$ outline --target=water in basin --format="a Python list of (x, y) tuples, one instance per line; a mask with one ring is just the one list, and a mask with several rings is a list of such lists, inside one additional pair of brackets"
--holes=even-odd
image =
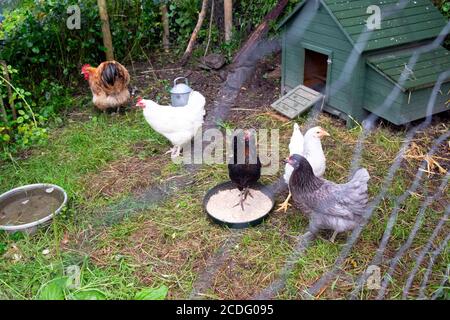
[(62, 196), (55, 190), (36, 189), (26, 192), (23, 191), (13, 195), (5, 199), (0, 202), (0, 225), (18, 225), (30, 223), (41, 219), (55, 212), (59, 208), (62, 203)]

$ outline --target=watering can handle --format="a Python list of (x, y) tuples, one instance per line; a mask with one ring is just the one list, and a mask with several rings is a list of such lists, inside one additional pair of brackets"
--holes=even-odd
[(178, 78), (174, 79), (174, 86), (176, 85), (178, 80), (183, 79), (185, 79), (185, 84), (188, 85), (188, 79), (185, 77), (176, 77)]

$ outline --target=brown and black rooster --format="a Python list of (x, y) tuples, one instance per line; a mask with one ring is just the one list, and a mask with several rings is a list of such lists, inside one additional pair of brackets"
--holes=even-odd
[(261, 175), (261, 163), (256, 150), (256, 138), (251, 140), (252, 136), (249, 130), (244, 131), (244, 148), (239, 148), (239, 149), (243, 150), (243, 156), (239, 157), (238, 151), (238, 136), (234, 136), (233, 141), (233, 153), (232, 160), (228, 165), (228, 169), (230, 180), (234, 183), (241, 193), (240, 194), (240, 201), (234, 206), (240, 205), (243, 211), (244, 209), (244, 202), (249, 194), (251, 198), (252, 196), (248, 189), (258, 181)]
[(88, 64), (83, 65), (81, 72), (89, 83), (89, 85), (93, 95), (93, 104), (99, 109), (103, 111), (110, 108), (118, 108), (126, 104), (130, 99), (130, 92), (128, 87), (130, 80), (130, 75), (126, 68), (118, 62), (114, 61), (106, 61), (101, 63), (98, 67), (92, 67)]

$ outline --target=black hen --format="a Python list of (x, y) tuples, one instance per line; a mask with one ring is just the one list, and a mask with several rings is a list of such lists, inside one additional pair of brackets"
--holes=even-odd
[(337, 233), (353, 230), (362, 220), (363, 215), (366, 209), (368, 198), (368, 192), (367, 183), (370, 177), (366, 169), (363, 168), (356, 171), (351, 180), (344, 184), (337, 184), (332, 182), (315, 176), (311, 166), (305, 158), (299, 155), (295, 154), (289, 158), (289, 162), (294, 168), (289, 182), (289, 186), (294, 202), (304, 213), (308, 215), (310, 220), (309, 229), (314, 234), (320, 229), (330, 229), (334, 231), (332, 242)]
[[(249, 194), (252, 197), (249, 191), (249, 187), (257, 182), (261, 175), (261, 163), (259, 158), (256, 154), (256, 143), (255, 139), (251, 139), (251, 135), (249, 131), (245, 131), (244, 136), (244, 157), (239, 157), (238, 150), (238, 136), (234, 136), (233, 143), (233, 153), (232, 162), (228, 164), (228, 168), (230, 180), (234, 183), (241, 193), (240, 194), (240, 201), (234, 206), (240, 205), (243, 211), (244, 209), (244, 202)], [(254, 160), (256, 156), (256, 162)]]

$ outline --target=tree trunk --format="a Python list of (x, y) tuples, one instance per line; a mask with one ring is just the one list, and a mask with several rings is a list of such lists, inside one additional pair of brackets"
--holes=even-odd
[[(13, 99), (13, 95), (11, 86), (7, 83), (6, 85), (8, 93), (8, 99), (9, 103), (12, 113), (13, 119), (15, 120), (17, 119), (17, 115), (14, 102)], [(2, 66), (4, 78), (10, 83), (11, 83), (11, 80), (9, 76), (7, 65), (5, 61), (0, 61), (0, 63)]]
[(236, 55), (233, 61), (234, 64), (243, 56), (245, 56), (252, 51), (252, 50), (258, 43), (269, 31), (270, 22), (277, 19), (278, 17), (283, 11), (287, 4), (288, 4), (289, 0), (279, 0), (276, 6), (265, 16), (263, 20), (258, 26), (252, 33)]
[(190, 40), (186, 49), (181, 59), (180, 63), (181, 65), (185, 65), (189, 59), (191, 55), (199, 32), (203, 23), (206, 14), (208, 3), (209, 0), (202, 0), (202, 6), (197, 23), (191, 36)]
[(233, 7), (232, 0), (224, 0), (224, 22), (225, 38), (225, 42), (229, 42), (231, 40), (232, 34), (232, 13)]
[(170, 43), (169, 38), (170, 34), (169, 33), (169, 23), (167, 6), (166, 4), (162, 4), (160, 7), (162, 19), (163, 31), (163, 46), (165, 51), (168, 52)]
[(3, 99), (0, 95), (0, 110), (2, 118), (3, 121), (6, 126), (8, 122), (6, 110), (4, 104)]
[(110, 61), (110, 60), (114, 60), (114, 54), (111, 34), (110, 30), (109, 19), (108, 15), (107, 8), (106, 0), (97, 0), (102, 27), (103, 42), (104, 46), (107, 49), (106, 54), (106, 59)]

